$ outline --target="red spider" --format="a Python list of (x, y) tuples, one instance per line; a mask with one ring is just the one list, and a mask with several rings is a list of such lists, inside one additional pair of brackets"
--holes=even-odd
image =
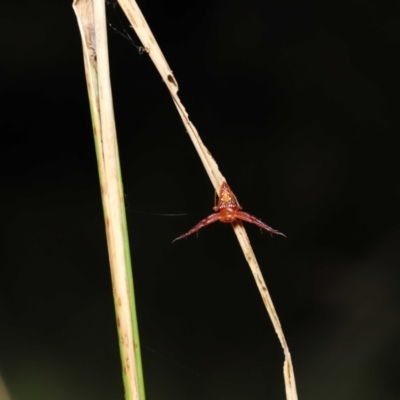
[(198, 231), (202, 228), (210, 224), (219, 220), (224, 223), (233, 223), (238, 219), (252, 223), (265, 230), (271, 233), (286, 237), (284, 234), (272, 228), (253, 216), (245, 212), (241, 211), (242, 207), (238, 203), (236, 198), (226, 182), (224, 182), (221, 187), (219, 197), (218, 204), (213, 207), (214, 213), (199, 222), (199, 223), (186, 233), (173, 240), (173, 242), (186, 237)]

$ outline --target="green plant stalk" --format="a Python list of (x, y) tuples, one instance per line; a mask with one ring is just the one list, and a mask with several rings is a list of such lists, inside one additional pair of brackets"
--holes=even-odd
[(129, 400), (145, 400), (144, 380), (140, 348), (139, 330), (136, 315), (136, 310), (128, 233), (125, 210), (122, 178), (115, 127), (109, 72), (106, 29), (105, 6), (104, 1), (92, 0), (74, 0), (73, 8), (77, 16), (83, 47), (85, 70), (93, 128), (101, 191), (112, 280), (114, 301), (119, 339), (125, 394), (125, 398)]
[(139, 329), (137, 316), (135, 295), (134, 288), (134, 283), (131, 262), (131, 258), (128, 231), (128, 227), (126, 217), (123, 186), (122, 181), (121, 169), (119, 167), (118, 172), (120, 179), (120, 196), (122, 203), (122, 207), (123, 211), (122, 216), (122, 224), (125, 249), (125, 259), (126, 257), (128, 267), (126, 273), (128, 281), (128, 285), (129, 291), (128, 291), (130, 302), (132, 319), (131, 321), (132, 325), (135, 357), (139, 388), (139, 400), (145, 400), (145, 391), (143, 367), (141, 353)]

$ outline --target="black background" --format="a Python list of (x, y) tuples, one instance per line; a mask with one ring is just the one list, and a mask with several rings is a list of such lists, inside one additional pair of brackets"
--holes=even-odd
[[(398, 365), (400, 340), (399, 241), (399, 81), (400, 7), (398, 2), (360, 1), (295, 2), (286, 0), (180, 1), (149, 0), (139, 3), (180, 85), (179, 94), (192, 120), (243, 207), (289, 237), (273, 237), (250, 225), (247, 230), (282, 323), (292, 354), (300, 399), (399, 399)], [(16, 1), (3, 2), (0, 17), (1, 82), (0, 159), (0, 374), (13, 399), (124, 399), (101, 203), (79, 32), (70, 1)], [(147, 55), (140, 55), (134, 46), (110, 28), (109, 39), (114, 102), (126, 198), (147, 395), (148, 399), (284, 399), (282, 351), (230, 225), (215, 223), (187, 239), (171, 244), (172, 240), (212, 212), (214, 192), (163, 83)], [(117, 30), (129, 29), (119, 9), (108, 5), (109, 21)], [(166, 217), (162, 213), (188, 213), (184, 216)]]

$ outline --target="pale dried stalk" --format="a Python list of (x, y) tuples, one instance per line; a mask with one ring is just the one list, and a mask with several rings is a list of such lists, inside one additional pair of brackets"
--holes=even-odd
[(128, 238), (127, 240), (123, 192), (121, 179), (110, 81), (109, 76), (107, 29), (105, 10), (105, 2), (101, 0), (74, 0), (73, 7), (77, 17), (83, 45), (85, 70), (91, 108), (92, 117), (101, 187), (112, 280), (118, 331), (120, 342), (120, 349), (123, 368), (123, 376), (126, 399), (133, 400), (144, 399), (144, 388), (141, 371), (140, 353), (135, 352), (135, 348), (139, 346), (138, 337), (134, 336), (136, 318), (133, 315), (134, 300), (130, 291), (132, 280)]
[(1, 373), (0, 376), (0, 399), (3, 400), (11, 400), (11, 398), (8, 391), (5, 383), (3, 379)]
[[(179, 113), (190, 137), (198, 153), (208, 175), (217, 193), (225, 179), (220, 172), (215, 161), (201, 140), (196, 129), (189, 119), (188, 115), (177, 94), (178, 90), (178, 84), (159, 47), (150, 29), (135, 0), (118, 0), (120, 5), (147, 52), (154, 63), (161, 76), (168, 88)], [(287, 399), (292, 400), (297, 400), (297, 394), (293, 367), (289, 350), (274, 306), (270, 297), (264, 280), (246, 232), (242, 224), (240, 223), (234, 225), (234, 229), (245, 257), (248, 262), (261, 295), (283, 349), (285, 358), (284, 367), (284, 375)]]

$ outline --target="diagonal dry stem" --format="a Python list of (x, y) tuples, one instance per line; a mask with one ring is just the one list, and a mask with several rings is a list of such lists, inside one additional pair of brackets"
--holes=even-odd
[[(178, 96), (178, 84), (151, 31), (135, 0), (118, 0), (120, 5), (142, 43), (146, 51), (152, 60), (169, 90), (179, 114), (194, 145), (216, 192), (218, 192), (225, 179), (220, 172), (216, 163), (208, 150), (204, 145), (196, 129), (190, 120), (188, 115)], [(297, 394), (293, 367), (289, 350), (278, 317), (247, 235), (242, 223), (238, 223), (233, 226), (243, 252), (252, 272), (264, 303), (272, 322), (283, 349), (285, 358), (284, 367), (284, 375), (286, 391), (286, 396), (288, 400), (297, 400)]]

